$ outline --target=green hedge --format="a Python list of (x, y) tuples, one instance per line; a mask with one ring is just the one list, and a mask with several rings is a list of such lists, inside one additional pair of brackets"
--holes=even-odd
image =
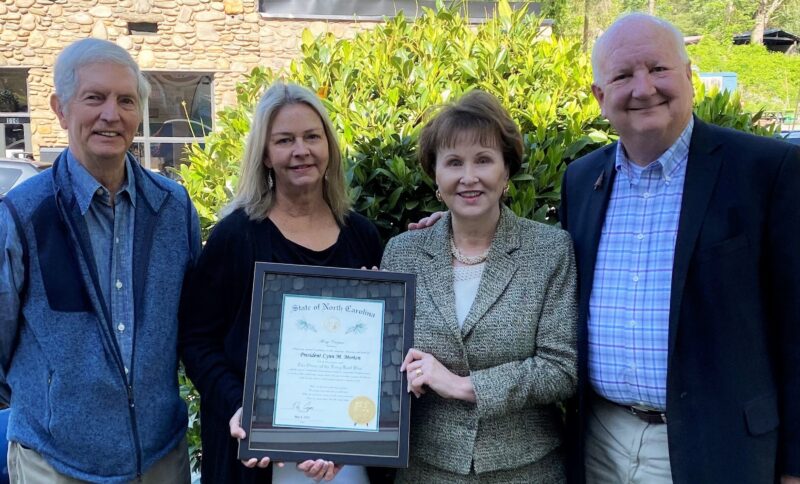
[(747, 109), (762, 109), (772, 112), (793, 112), (800, 101), (800, 54), (786, 54), (768, 51), (763, 45), (733, 45), (729, 43), (723, 43), (712, 37), (707, 37), (697, 44), (686, 47), (694, 64), (702, 72), (713, 72), (728, 71), (737, 73), (738, 87)]
[[(416, 138), (427, 114), (435, 106), (453, 100), (469, 89), (480, 88), (497, 95), (522, 127), (528, 154), (522, 170), (513, 180), (510, 192), (511, 207), (520, 215), (545, 221), (547, 210), (558, 203), (560, 178), (564, 163), (608, 142), (607, 125), (599, 117), (599, 109), (590, 94), (590, 64), (577, 43), (539, 38), (539, 19), (521, 11), (513, 12), (502, 2), (499, 16), (479, 26), (470, 25), (457, 8), (434, 11), (427, 9), (413, 23), (401, 15), (351, 39), (339, 40), (328, 34), (315, 38), (307, 31), (303, 34), (302, 57), (292, 63), (283, 78), (316, 90), (323, 99), (342, 142), (355, 209), (376, 222), (385, 238), (398, 233), (407, 222), (442, 207), (434, 198), (433, 182), (416, 166)], [(192, 148), (191, 165), (180, 172), (198, 207), (205, 227), (214, 223), (217, 211), (230, 195), (251, 111), (261, 92), (278, 74), (258, 67), (239, 89), (239, 106), (220, 112), (216, 132), (208, 137), (205, 149)]]
[[(468, 90), (479, 88), (498, 96), (520, 126), (525, 142), (527, 155), (521, 172), (512, 179), (509, 204), (518, 215), (552, 223), (547, 213), (560, 203), (560, 180), (567, 163), (617, 138), (592, 99), (590, 61), (578, 43), (540, 37), (540, 19), (510, 9), (507, 2), (501, 0), (498, 16), (478, 26), (470, 25), (457, 7), (427, 10), (413, 22), (401, 15), (344, 41), (327, 34), (316, 38), (306, 30), (302, 40), (302, 54), (283, 74), (257, 67), (237, 89), (238, 105), (219, 112), (215, 132), (208, 136), (204, 147), (191, 146), (190, 165), (180, 167), (181, 176), (200, 213), (204, 236), (215, 222), (220, 209), (232, 196), (252, 109), (265, 88), (278, 76), (315, 90), (325, 102), (343, 147), (348, 178), (356, 209), (376, 223), (385, 239), (403, 230), (407, 223), (443, 207), (435, 200), (433, 182), (418, 167), (415, 150), (418, 133), (433, 108), (456, 98)], [(697, 111), (702, 118), (727, 126), (753, 131), (754, 117), (743, 112), (738, 97), (713, 93), (707, 97), (699, 85)], [(193, 414), (190, 442), (198, 450), (198, 422)], [(195, 413), (196, 401), (186, 389)]]

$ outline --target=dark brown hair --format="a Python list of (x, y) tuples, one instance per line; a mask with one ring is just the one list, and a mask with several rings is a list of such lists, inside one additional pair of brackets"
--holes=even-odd
[(456, 143), (471, 140), (485, 146), (496, 147), (501, 151), (510, 176), (514, 175), (520, 168), (524, 151), (523, 139), (518, 127), (508, 113), (494, 96), (479, 90), (473, 90), (462, 97), (456, 102), (441, 109), (424, 127), (419, 138), (419, 161), (424, 171), (431, 177), (435, 177), (436, 154), (439, 149), (453, 147)]

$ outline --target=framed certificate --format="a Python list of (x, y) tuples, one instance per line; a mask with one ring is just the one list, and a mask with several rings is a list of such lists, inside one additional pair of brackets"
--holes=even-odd
[(415, 301), (415, 276), (411, 274), (258, 262), (255, 268), (246, 369), (242, 424), (248, 436), (239, 445), (239, 459), (269, 457), (274, 461), (299, 461), (322, 458), (338, 463), (391, 467), (408, 467), (409, 399), (406, 380), (399, 370), (402, 360), (412, 344)]

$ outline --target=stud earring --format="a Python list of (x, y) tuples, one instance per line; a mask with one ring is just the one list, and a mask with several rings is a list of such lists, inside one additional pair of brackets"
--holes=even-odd
[(437, 189), (435, 193), (435, 195), (438, 201), (441, 202), (443, 201), (443, 199), (440, 191)]

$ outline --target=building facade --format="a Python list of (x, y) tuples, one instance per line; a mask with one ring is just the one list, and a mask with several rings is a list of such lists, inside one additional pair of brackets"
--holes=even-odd
[[(48, 162), (67, 145), (67, 139), (49, 105), (49, 98), (53, 91), (52, 71), (56, 56), (66, 45), (81, 38), (94, 37), (112, 41), (130, 52), (152, 84), (153, 89), (145, 107), (145, 116), (132, 148), (146, 168), (167, 172), (183, 161), (185, 144), (203, 141), (205, 134), (212, 130), (215, 111), (236, 102), (235, 86), (257, 65), (281, 70), (299, 55), (303, 29), (307, 28), (315, 35), (328, 32), (340, 38), (348, 37), (402, 11), (411, 19), (424, 7), (435, 8), (435, 0), (79, 0), (0, 0), (0, 157), (28, 157)], [(494, 14), (497, 0), (473, 0), (466, 4), (469, 17), (477, 23)], [(524, 4), (531, 11), (538, 12), (538, 4)], [(511, 2), (514, 9), (523, 3)]]
[(275, 16), (263, 11), (265, 2), (256, 0), (91, 0), (79, 1), (57, 0), (0, 0), (0, 157), (27, 156), (46, 161), (67, 145), (67, 139), (49, 105), (49, 98), (53, 91), (53, 64), (60, 50), (73, 41), (90, 36), (112, 41), (129, 51), (143, 69), (153, 88), (133, 149), (148, 169), (163, 170), (182, 161), (184, 144), (203, 140), (203, 135), (213, 129), (214, 111), (236, 102), (235, 85), (254, 67), (263, 66), (280, 69), (298, 55), (302, 30), (307, 27), (315, 34), (330, 31), (340, 38), (375, 24), (369, 21), (316, 18), (291, 19), (291, 15)]

